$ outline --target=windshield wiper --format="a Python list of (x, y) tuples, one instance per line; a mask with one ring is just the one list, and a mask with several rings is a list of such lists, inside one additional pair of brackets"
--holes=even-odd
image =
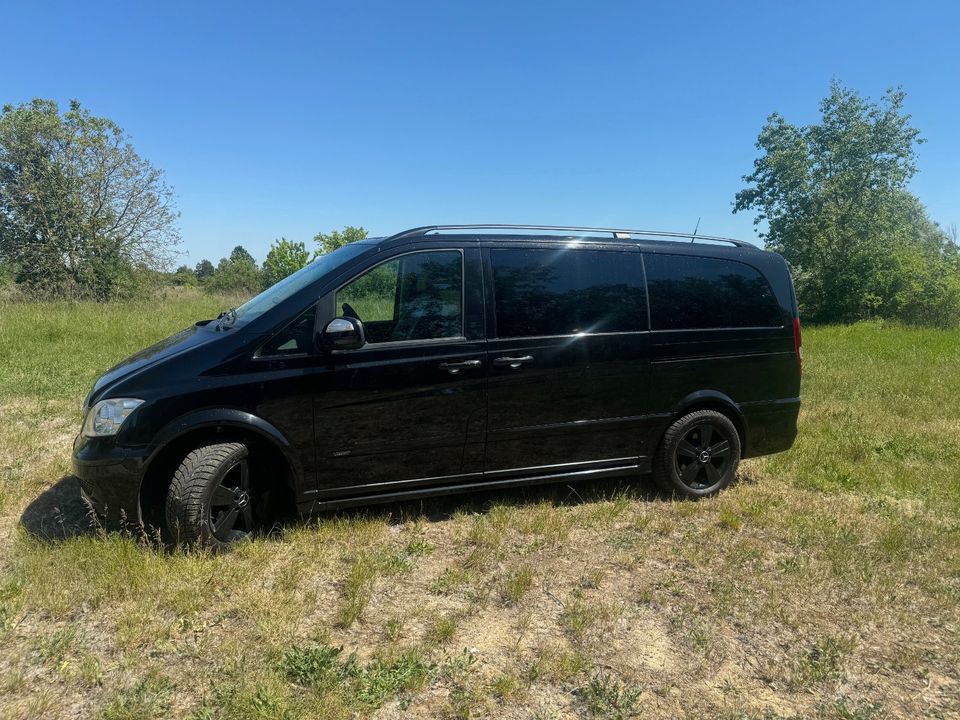
[(231, 308), (226, 311), (219, 313), (217, 320), (217, 330), (222, 330), (232, 326), (236, 319), (236, 308)]

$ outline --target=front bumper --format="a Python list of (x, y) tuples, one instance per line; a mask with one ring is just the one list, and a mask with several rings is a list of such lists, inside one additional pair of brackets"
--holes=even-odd
[(74, 443), (73, 456), (73, 469), (80, 481), (82, 495), (99, 515), (109, 520), (137, 523), (141, 521), (139, 494), (143, 474), (144, 460), (141, 449), (117, 447), (111, 438), (88, 438), (78, 435)]

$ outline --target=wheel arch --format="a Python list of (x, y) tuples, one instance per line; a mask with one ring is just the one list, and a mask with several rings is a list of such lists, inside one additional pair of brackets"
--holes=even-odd
[(237, 441), (247, 444), (252, 454), (256, 453), (262, 457), (266, 465), (281, 470), (271, 479), (275, 483), (279, 480), (294, 496), (301, 486), (303, 475), (302, 467), (285, 436), (269, 422), (248, 412), (234, 409), (207, 409), (193, 412), (177, 418), (162, 428), (150, 445), (145, 463), (139, 491), (140, 514), (145, 524), (160, 528), (164, 527), (163, 506), (174, 473), (179, 464), (192, 449), (206, 443)]
[(747, 447), (747, 424), (744, 416), (738, 405), (727, 395), (721, 392), (712, 390), (702, 390), (690, 394), (684, 398), (673, 408), (671, 417), (668, 426), (683, 416), (691, 412), (699, 410), (713, 410), (719, 412), (729, 418), (734, 425), (738, 433), (741, 446), (741, 456), (745, 456)]

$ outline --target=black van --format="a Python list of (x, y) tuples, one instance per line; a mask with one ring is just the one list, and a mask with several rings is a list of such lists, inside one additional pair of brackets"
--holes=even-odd
[(493, 225), (425, 227), (354, 243), (326, 255), (237, 308), (189, 328), (123, 361), (98, 380), (84, 403), (84, 422), (72, 454), (84, 495), (99, 514), (167, 527), (180, 540), (220, 546), (255, 529), (277, 502), (293, 502), (300, 511), (577, 478), (597, 478), (650, 473), (666, 490), (686, 496), (706, 496), (729, 484), (741, 458), (787, 450), (796, 437), (801, 371), (799, 318), (789, 269), (781, 256), (729, 239), (630, 230)]

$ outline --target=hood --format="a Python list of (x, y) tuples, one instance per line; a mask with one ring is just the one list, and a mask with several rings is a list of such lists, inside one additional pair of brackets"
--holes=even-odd
[(101, 391), (119, 381), (155, 364), (194, 348), (217, 340), (221, 335), (198, 324), (185, 329), (162, 340), (157, 343), (130, 356), (111, 368), (96, 381), (84, 404), (85, 409), (91, 405), (93, 400)]

